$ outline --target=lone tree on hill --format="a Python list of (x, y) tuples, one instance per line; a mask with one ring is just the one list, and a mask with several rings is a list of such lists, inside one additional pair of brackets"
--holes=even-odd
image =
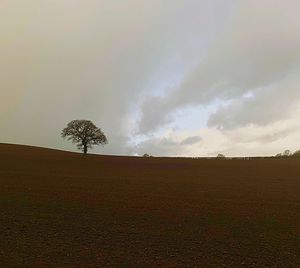
[(100, 128), (97, 128), (91, 121), (87, 120), (74, 120), (69, 123), (68, 123), (67, 127), (63, 129), (61, 134), (62, 138), (64, 138), (68, 137), (67, 139), (72, 141), (73, 143), (77, 144), (77, 148), (81, 150), (86, 154), (87, 154), (88, 149), (92, 149), (93, 144), (94, 145), (104, 145), (108, 143), (108, 141), (105, 135)]

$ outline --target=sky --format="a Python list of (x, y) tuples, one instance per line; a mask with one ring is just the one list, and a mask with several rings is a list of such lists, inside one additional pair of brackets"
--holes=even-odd
[(118, 155), (142, 155), (146, 153), (156, 156), (214, 156), (220, 153), (230, 156), (251, 156), (274, 155), (286, 149), (293, 151), (300, 149), (300, 0), (294, 0), (77, 0), (1, 0), (0, 8), (0, 142), (33, 145), (75, 151), (77, 147), (60, 137), (61, 130), (73, 119), (90, 119), (103, 130), (109, 141), (108, 146), (94, 148), (94, 153)]

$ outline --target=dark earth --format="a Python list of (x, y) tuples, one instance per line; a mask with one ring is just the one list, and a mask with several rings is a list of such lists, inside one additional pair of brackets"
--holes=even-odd
[(117, 157), (109, 156), (87, 155), (26, 146), (0, 144), (0, 267), (300, 267), (300, 159), (286, 159), (266, 158), (245, 160), (241, 159), (224, 160), (212, 159)]

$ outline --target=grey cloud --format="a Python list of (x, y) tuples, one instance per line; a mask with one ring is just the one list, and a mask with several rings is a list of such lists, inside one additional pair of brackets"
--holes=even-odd
[[(165, 98), (157, 96), (149, 96), (143, 103), (141, 110), (141, 112), (143, 116), (138, 123), (139, 128), (138, 131), (140, 133), (147, 133), (152, 131), (156, 129), (157, 124), (161, 125), (161, 124), (165, 125), (171, 122), (172, 120), (171, 116), (168, 116), (165, 111), (169, 105), (168, 101)], [(145, 114), (150, 115), (146, 117), (145, 118)]]
[(156, 156), (154, 155), (163, 156), (179, 156), (184, 154), (184, 152), (188, 153), (186, 146), (191, 145), (199, 141), (199, 137), (197, 137), (197, 141), (196, 142), (196, 137), (191, 137), (184, 140), (180, 142), (181, 141), (175, 141), (170, 138), (163, 137), (165, 138), (152, 138), (145, 141), (134, 147), (134, 151), (139, 155), (144, 155), (142, 154), (146, 153)]
[(289, 128), (284, 130), (275, 132), (270, 134), (263, 135), (259, 137), (256, 138), (256, 141), (263, 143), (267, 143), (274, 142), (278, 141), (279, 139), (283, 139), (290, 135), (294, 132), (297, 131), (297, 128)]
[[(165, 116), (157, 118), (143, 109), (143, 116), (141, 121), (150, 121), (153, 129), (157, 128), (165, 123), (165, 119), (175, 110), (191, 105), (207, 104), (217, 98), (228, 101), (238, 99), (233, 105), (240, 107), (239, 111), (243, 110), (242, 114), (246, 117), (245, 121), (250, 121), (257, 100), (245, 101), (250, 104), (245, 106), (238, 101), (247, 92), (251, 90), (260, 103), (264, 97), (260, 98), (260, 88), (274, 87), (269, 97), (278, 93), (276, 89), (276, 83), (280, 84), (300, 63), (300, 18), (297, 11), (300, 7), (299, 1), (291, 1), (287, 2), (266, 0), (258, 2), (250, 1), (236, 2), (236, 8), (223, 33), (217, 38), (208, 51), (206, 56), (192, 72), (185, 78), (180, 86), (164, 99), (157, 100), (156, 105), (161, 110), (155, 112)], [(287, 114), (290, 109), (290, 103), (294, 102), (295, 96), (299, 98), (300, 93), (287, 89), (280, 89), (286, 92), (285, 104), (279, 113), (272, 111), (274, 121), (280, 119), (282, 114)], [(232, 124), (237, 125), (243, 120), (231, 116), (231, 110), (226, 109), (223, 121), (237, 120)], [(223, 109), (211, 119), (209, 123), (214, 124), (215, 118), (223, 116)], [(253, 123), (259, 122), (263, 117), (253, 116)], [(270, 102), (265, 102), (266, 108)], [(235, 106), (232, 110), (237, 110)]]
[(202, 139), (200, 136), (191, 136), (193, 137), (189, 137), (183, 140), (180, 144), (183, 145), (192, 145), (197, 143), (203, 140)]
[[(154, 137), (150, 138), (134, 147), (133, 148), (136, 154), (142, 155), (146, 153), (153, 155), (168, 156), (175, 156), (190, 155), (191, 153), (189, 148), (193, 145), (194, 146), (203, 140), (200, 136), (191, 136), (186, 138), (177, 138), (175, 139), (171, 137), (162, 137), (164, 138)], [(172, 133), (175, 133), (173, 129)]]
[(249, 131), (249, 135), (243, 135), (239, 134), (237, 138), (237, 136), (231, 137), (234, 130), (227, 130), (223, 133), (233, 140), (233, 142), (244, 144), (251, 143), (259, 143), (263, 144), (277, 142), (282, 139), (284, 139), (292, 135), (298, 131), (299, 131), (299, 127), (294, 125), (290, 126), (286, 126), (282, 125), (281, 128), (270, 129), (266, 129), (262, 132), (259, 132), (261, 131), (255, 132), (252, 128), (252, 132), (250, 128)]
[(246, 97), (233, 100), (225, 107), (220, 108), (216, 113), (212, 114), (208, 122), (208, 126), (216, 126), (220, 128), (232, 128), (249, 124), (266, 125), (286, 118), (295, 113), (300, 102), (299, 88), (300, 86), (298, 79), (300, 73), (300, 69), (295, 69), (293, 73), (290, 75), (267, 88), (262, 88), (256, 91), (253, 97), (247, 99)]
[(146, 153), (155, 156), (166, 156), (175, 155), (180, 151), (177, 145), (178, 144), (173, 143), (172, 141), (162, 140), (158, 138), (153, 138), (148, 140), (141, 143), (134, 147), (134, 152), (139, 155), (142, 155)]
[[(283, 1), (279, 0), (246, 1), (226, 0), (206, 1), (190, 0), (182, 1), (166, 0), (82, 1), (38, 0), (19, 1), (14, 0), (1, 2), (0, 19), (0, 33), (2, 37), (0, 47), (0, 86), (1, 98), (0, 113), (1, 141), (71, 149), (75, 148), (60, 139), (60, 131), (69, 120), (85, 118), (90, 119), (102, 128), (109, 138), (110, 144), (94, 151), (110, 154), (130, 154), (134, 152), (167, 155), (184, 154), (189, 143), (197, 142), (193, 135), (181, 144), (170, 139), (152, 138), (135, 148), (127, 142), (135, 138), (133, 134), (148, 134), (175, 121), (174, 112), (188, 106), (207, 104), (217, 99), (226, 101), (227, 105), (221, 107), (209, 118), (209, 126), (230, 129), (249, 124), (268, 124), (292, 115), (300, 96), (298, 83), (300, 50), (300, 18), (298, 12), (300, 5), (298, 0)], [(137, 133), (131, 130), (127, 119), (138, 110), (142, 114), (137, 123)], [(156, 91), (164, 91), (167, 83), (175, 87), (157, 96)], [(181, 71), (183, 79), (180, 83), (174, 82)], [(253, 98), (245, 98), (245, 92), (253, 93)]]
[[(110, 145), (98, 150), (107, 153), (122, 153), (127, 152), (128, 133), (122, 128), (126, 118), (136, 105), (141, 95), (148, 94), (149, 87), (161, 66), (166, 66), (160, 73), (160, 78), (171, 71), (174, 58), (187, 57), (188, 48), (195, 45), (194, 32), (201, 31), (207, 36), (206, 27), (212, 24), (206, 23), (216, 6), (225, 6), (226, 1), (221, 0), (216, 2), (188, 0), (175, 2), (171, 0), (164, 1), (156, 0), (96, 1), (92, 0), (82, 1), (42, 1), (30, 0), (25, 2), (15, 1), (6, 1), (1, 4), (0, 17), (0, 33), (3, 38), (0, 47), (1, 66), (0, 81), (1, 99), (0, 112), (0, 121), (2, 132), (2, 141), (65, 148), (69, 149), (74, 147), (61, 142), (59, 135), (60, 131), (68, 121), (77, 118), (89, 118), (104, 129), (110, 139)], [(143, 128), (148, 129), (147, 123)]]

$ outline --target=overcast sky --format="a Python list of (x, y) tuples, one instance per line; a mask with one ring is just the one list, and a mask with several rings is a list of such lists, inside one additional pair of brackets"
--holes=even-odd
[(105, 132), (109, 140), (109, 145), (95, 149), (95, 153), (137, 155), (148, 153), (157, 156), (214, 156), (220, 153), (233, 156), (273, 155), (286, 149), (295, 150), (300, 148), (300, 0), (91, 0), (1, 0), (0, 8), (0, 142), (18, 143), (72, 150), (76, 150), (75, 146), (60, 138), (60, 132), (71, 119), (90, 119)]

